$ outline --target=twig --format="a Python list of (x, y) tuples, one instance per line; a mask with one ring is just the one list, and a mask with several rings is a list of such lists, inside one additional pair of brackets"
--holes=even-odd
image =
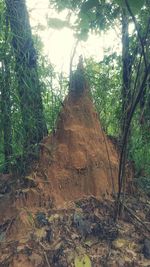
[(40, 242), (39, 243), (40, 245), (44, 251), (51, 249), (49, 248), (48, 248), (45, 246)]
[(147, 231), (150, 232), (150, 230), (147, 226), (138, 216), (133, 213), (131, 209), (127, 207), (123, 202), (122, 204), (127, 211), (128, 212), (140, 223), (144, 226)]
[(10, 222), (5, 232), (5, 236), (6, 235), (12, 224), (16, 218), (14, 217), (13, 217)]
[(46, 262), (48, 266), (49, 267), (51, 267), (46, 253), (44, 250), (44, 254)]

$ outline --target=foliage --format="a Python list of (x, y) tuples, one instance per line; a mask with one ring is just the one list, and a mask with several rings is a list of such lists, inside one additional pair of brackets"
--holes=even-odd
[(139, 117), (137, 113), (136, 115), (133, 122), (132, 132), (132, 136), (130, 146), (130, 158), (135, 164), (136, 173), (135, 174), (136, 177), (149, 176), (150, 174), (150, 160), (149, 162), (150, 154), (150, 145), (149, 147), (150, 142), (150, 138), (149, 127), (139, 124)]
[[(131, 8), (134, 13), (134, 14), (138, 13), (143, 6), (145, 1), (143, 0), (132, 0), (128, 1), (128, 2)], [(127, 1), (125, 0), (115, 0), (115, 2), (117, 2), (121, 7), (126, 8), (126, 5)]]
[[(76, 38), (83, 40), (87, 40), (89, 32), (91, 31), (98, 32), (99, 30), (103, 30), (104, 31), (112, 27), (114, 21), (117, 17), (118, 13), (118, 6), (116, 5), (112, 5), (111, 2), (103, 0), (104, 1), (95, 0), (81, 1), (75, 0), (77, 1), (72, 1), (70, 0), (66, 1), (54, 0), (50, 0), (50, 4), (59, 12), (65, 9), (69, 10), (68, 11), (68, 16), (70, 20), (71, 16), (76, 17), (75, 22), (73, 27)], [(65, 23), (63, 22), (62, 26)]]
[[(39, 72), (41, 83), (42, 83), (43, 91), (42, 95), (44, 108), (44, 112), (47, 124), (48, 130), (50, 132), (54, 130), (55, 130), (55, 128), (57, 117), (62, 106), (63, 101), (67, 93), (68, 89), (68, 80), (63, 73), (57, 73), (54, 68), (49, 62), (46, 58), (43, 58), (42, 66), (39, 65)], [(40, 72), (41, 67), (42, 67), (42, 71), (43, 72)]]
[(115, 136), (119, 136), (120, 132), (120, 128), (119, 127), (121, 103), (120, 99), (121, 95), (121, 86), (120, 71), (121, 73), (120, 64), (120, 58), (115, 53), (104, 57), (103, 61), (98, 63), (95, 62), (91, 59), (87, 60), (87, 65), (86, 69), (89, 82), (92, 94), (96, 107), (98, 113), (102, 124), (105, 131), (110, 135)]

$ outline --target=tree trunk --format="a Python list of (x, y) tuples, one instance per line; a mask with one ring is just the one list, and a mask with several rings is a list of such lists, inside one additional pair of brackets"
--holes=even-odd
[(2, 67), (1, 65), (2, 73), (2, 77), (1, 96), (1, 105), (2, 119), (2, 123), (4, 142), (4, 157), (5, 163), (4, 168), (4, 172), (7, 173), (10, 171), (11, 167), (12, 147), (12, 131), (11, 112), (11, 104), (10, 89), (11, 85), (10, 66), (10, 55), (8, 51), (7, 50), (8, 44), (7, 46), (8, 32), (9, 25), (8, 27), (8, 22), (7, 11), (6, 14), (5, 20), (6, 24), (5, 27), (4, 46), (3, 44), (4, 49), (3, 54), (4, 52), (4, 57), (2, 60)]
[(130, 79), (131, 71), (131, 57), (129, 51), (129, 35), (128, 31), (129, 21), (126, 8), (124, 8), (122, 12), (122, 124), (121, 122), (122, 133), (123, 135), (127, 122), (129, 113), (131, 97)]
[(120, 205), (120, 199), (122, 191), (123, 193), (123, 197), (124, 199), (124, 195), (126, 186), (125, 167), (127, 155), (127, 143), (129, 136), (128, 126), (129, 120), (130, 109), (131, 101), (131, 89), (130, 85), (131, 65), (131, 57), (129, 51), (129, 34), (128, 32), (129, 20), (126, 8), (123, 8), (122, 13), (122, 107), (121, 128), (121, 136), (122, 146), (121, 150), (119, 166), (118, 179), (118, 196), (117, 200), (116, 219), (118, 215), (122, 210), (122, 205)]
[(10, 25), (12, 34), (12, 44), (14, 52), (16, 63), (16, 71), (18, 83), (18, 88), (20, 100), (21, 109), (22, 117), (24, 132), (24, 152), (29, 154), (30, 147), (35, 144), (39, 142), (47, 133), (47, 129), (46, 124), (43, 113), (43, 109), (41, 93), (41, 88), (38, 75), (37, 68), (37, 60), (36, 53), (33, 42), (32, 37), (28, 14), (25, 2), (25, 0), (6, 0), (6, 4), (9, 16)]

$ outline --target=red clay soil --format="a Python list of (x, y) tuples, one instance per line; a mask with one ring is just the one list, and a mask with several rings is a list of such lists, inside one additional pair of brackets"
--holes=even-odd
[(64, 102), (63, 107), (59, 115), (56, 132), (50, 136), (46, 137), (41, 144), (41, 151), (38, 174), (35, 179), (38, 180), (39, 186), (45, 194), (52, 198), (57, 206), (61, 205), (65, 202), (91, 195), (98, 197), (111, 194), (117, 186), (118, 164), (118, 154), (112, 142), (107, 137), (102, 128), (97, 114), (90, 96), (88, 87), (85, 81), (83, 85), (82, 92), (78, 92), (72, 89)]

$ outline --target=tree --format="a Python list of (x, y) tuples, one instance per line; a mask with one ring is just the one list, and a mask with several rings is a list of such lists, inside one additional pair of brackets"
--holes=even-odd
[(43, 113), (43, 108), (41, 92), (41, 88), (38, 75), (37, 68), (37, 55), (34, 47), (28, 15), (26, 6), (24, 0), (17, 1), (15, 0), (6, 0), (7, 11), (8, 13), (10, 25), (12, 36), (12, 45), (14, 52), (15, 60), (16, 64), (15, 69), (17, 77), (18, 83), (18, 89), (20, 100), (22, 118), (24, 133), (24, 152), (29, 154), (30, 147), (38, 143), (47, 133), (47, 129), (46, 124)]
[(131, 60), (131, 56), (129, 50), (129, 18), (128, 13), (126, 7), (123, 7), (122, 10), (122, 22), (121, 20), (122, 28), (122, 116), (123, 114), (121, 129), (122, 127), (121, 134), (123, 134), (124, 130), (124, 129), (126, 126), (127, 121), (129, 113), (129, 109), (131, 98), (131, 89), (130, 85), (131, 73), (131, 64), (132, 64)]
[(4, 168), (4, 172), (9, 172), (11, 167), (11, 163), (10, 165), (12, 154), (12, 131), (11, 110), (11, 106), (12, 108), (11, 101), (11, 96), (10, 98), (11, 92), (11, 78), (10, 69), (11, 51), (10, 47), (7, 41), (8, 40), (8, 36), (9, 26), (7, 13), (5, 9), (4, 8), (5, 17), (3, 30), (2, 35), (2, 42), (1, 61), (1, 105), (2, 119), (2, 123), (4, 147), (4, 162), (5, 160)]

